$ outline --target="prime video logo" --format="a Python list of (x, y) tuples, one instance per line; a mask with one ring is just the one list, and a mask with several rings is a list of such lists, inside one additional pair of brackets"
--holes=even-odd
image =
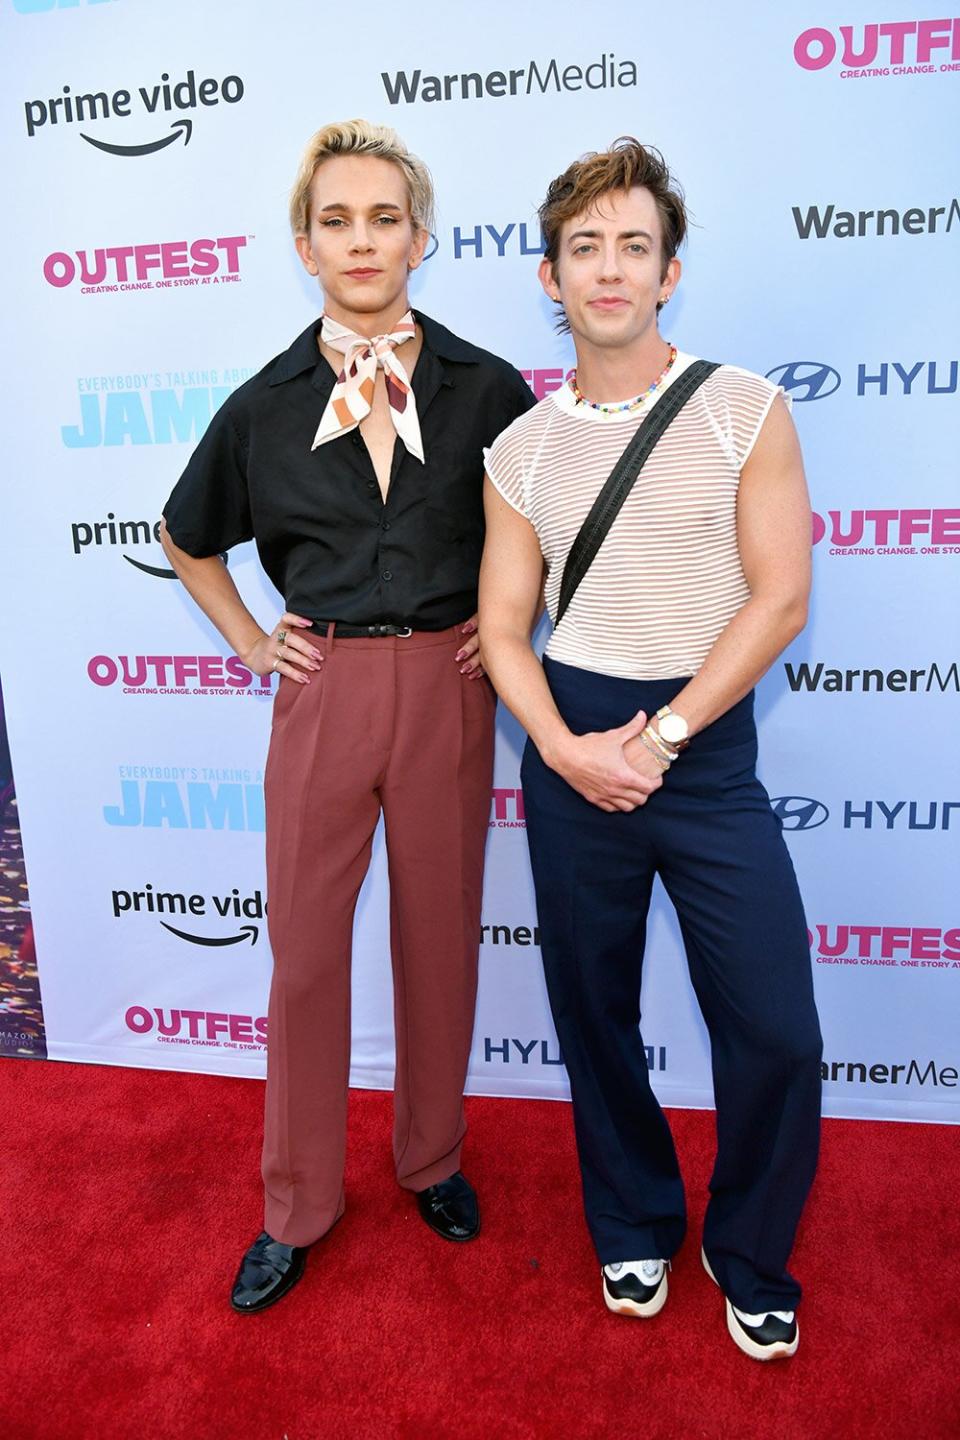
[[(229, 75), (221, 79), (206, 77), (198, 81), (194, 69), (189, 69), (184, 78), (176, 79), (164, 70), (156, 83), (128, 89), (77, 92), (68, 84), (64, 84), (59, 95), (24, 101), (25, 126), (29, 138), (35, 138), (40, 130), (130, 118), (133, 106), (139, 105), (144, 115), (151, 116), (218, 106), (222, 101), (228, 105), (236, 105), (244, 96), (244, 83), (239, 75)], [(101, 152), (120, 157), (141, 157), (155, 153), (182, 139), (185, 147), (190, 141), (195, 120), (186, 116), (175, 120), (159, 138), (132, 144), (113, 143), (80, 131), (80, 138)]]
[[(109, 511), (105, 520), (94, 522), (75, 522), (70, 525), (73, 555), (79, 556), (91, 546), (104, 548), (160, 545), (160, 522), (143, 519), (118, 520), (114, 512)], [(137, 570), (150, 576), (167, 580), (177, 580), (177, 573), (167, 566), (153, 565), (124, 553), (122, 559)], [(229, 560), (228, 552), (221, 552), (219, 557), (226, 566)]]

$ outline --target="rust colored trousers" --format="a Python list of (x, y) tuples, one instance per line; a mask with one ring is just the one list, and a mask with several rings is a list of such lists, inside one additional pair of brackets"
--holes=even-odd
[(265, 1189), (265, 1230), (281, 1242), (302, 1247), (321, 1237), (342, 1214), (351, 1029), (350, 980), (354, 913), (381, 810), (384, 817), (389, 874), (396, 1055), (393, 1150), (399, 1185), (416, 1192), (457, 1172), (464, 1133), (463, 1090), (474, 1022), (483, 863), (492, 783), (494, 695), (487, 678), (468, 681), (453, 658), (464, 640), (461, 626), (403, 637), (337, 639), (334, 628), (311, 637), (326, 658), (307, 686), (283, 677), (276, 697), (265, 781), (269, 931), (274, 960), (268, 1019), (268, 1067), (262, 1171)]

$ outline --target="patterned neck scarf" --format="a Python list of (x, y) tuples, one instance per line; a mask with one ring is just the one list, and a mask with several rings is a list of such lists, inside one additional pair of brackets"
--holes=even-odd
[(344, 354), (345, 360), (319, 424), (311, 449), (315, 449), (329, 440), (350, 432), (371, 412), (377, 368), (383, 368), (391, 419), (408, 452), (424, 463), (424, 455), (419, 421), (409, 377), (395, 354), (396, 348), (414, 337), (416, 332), (413, 314), (408, 310), (391, 333), (368, 337), (360, 336), (325, 316), (322, 321), (321, 338), (325, 344)]

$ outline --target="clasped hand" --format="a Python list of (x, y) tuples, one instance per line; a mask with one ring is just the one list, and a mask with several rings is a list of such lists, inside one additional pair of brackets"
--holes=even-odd
[(647, 722), (646, 713), (640, 710), (626, 725), (609, 731), (567, 736), (551, 767), (587, 800), (607, 812), (629, 812), (646, 803), (649, 796), (662, 785), (662, 767), (639, 737)]

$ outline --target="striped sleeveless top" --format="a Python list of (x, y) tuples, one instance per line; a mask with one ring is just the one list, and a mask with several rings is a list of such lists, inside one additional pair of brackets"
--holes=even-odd
[[(750, 596), (737, 546), (736, 511), (740, 474), (779, 388), (753, 372), (724, 364), (702, 384), (656, 446), (545, 650), (552, 659), (587, 670), (633, 679), (681, 678), (695, 675), (721, 631)], [(585, 517), (623, 450), (669, 386), (695, 359), (679, 352), (669, 377), (651, 404), (638, 412), (606, 415), (576, 403), (569, 384), (548, 396), (506, 429), (485, 453), (487, 474), (503, 498), (533, 525), (546, 563), (546, 605), (555, 623), (561, 579), (568, 552)]]

